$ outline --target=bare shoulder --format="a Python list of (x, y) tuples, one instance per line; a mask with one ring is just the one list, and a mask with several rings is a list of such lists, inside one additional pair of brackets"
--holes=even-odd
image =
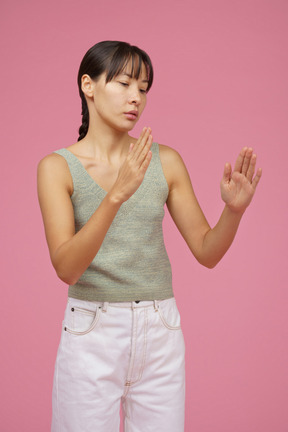
[(168, 146), (159, 143), (159, 153), (163, 171), (169, 187), (171, 189), (172, 185), (175, 184), (182, 175), (187, 176), (187, 171), (183, 160), (180, 154), (174, 149)]
[(181, 157), (179, 153), (174, 149), (168, 146), (161, 144), (159, 144), (159, 153), (162, 165), (163, 164), (167, 164), (174, 163), (178, 161), (182, 161), (183, 162)]
[(58, 170), (62, 165), (63, 170), (67, 164), (64, 158), (58, 154), (56, 153), (51, 153), (46, 156), (42, 159), (40, 161), (38, 164), (38, 170), (44, 171), (47, 170)]
[(66, 160), (60, 155), (56, 153), (51, 153), (44, 157), (38, 164), (37, 174), (38, 180), (38, 184), (43, 183), (46, 185), (58, 183), (59, 185), (63, 185), (71, 194), (73, 191), (73, 183), (71, 175)]

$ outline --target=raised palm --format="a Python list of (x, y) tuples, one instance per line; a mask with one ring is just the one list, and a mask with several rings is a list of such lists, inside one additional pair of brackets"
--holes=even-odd
[(254, 195), (258, 183), (261, 177), (262, 171), (259, 167), (254, 177), (257, 156), (253, 152), (252, 148), (244, 147), (237, 158), (233, 172), (230, 164), (226, 162), (223, 177), (220, 184), (221, 190), (221, 195), (223, 200), (230, 209), (235, 212), (244, 212), (247, 207), (250, 203)]

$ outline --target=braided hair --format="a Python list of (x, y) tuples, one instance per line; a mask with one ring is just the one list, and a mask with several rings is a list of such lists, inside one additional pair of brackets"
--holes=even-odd
[(90, 78), (96, 81), (103, 73), (106, 73), (106, 83), (110, 82), (115, 77), (121, 73), (125, 68), (128, 62), (132, 59), (132, 69), (131, 73), (134, 78), (138, 79), (141, 73), (142, 63), (144, 63), (148, 79), (147, 93), (152, 86), (153, 78), (153, 69), (151, 61), (147, 53), (136, 46), (133, 46), (128, 43), (119, 41), (102, 41), (91, 47), (84, 56), (79, 69), (77, 81), (82, 104), (82, 123), (79, 129), (79, 136), (78, 141), (82, 140), (87, 134), (89, 126), (89, 114), (87, 102), (84, 94), (81, 88), (81, 80), (83, 75), (86, 74), (90, 76)]

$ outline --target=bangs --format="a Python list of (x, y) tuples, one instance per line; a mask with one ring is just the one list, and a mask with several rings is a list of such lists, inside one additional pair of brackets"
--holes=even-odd
[(142, 71), (142, 65), (144, 64), (147, 76), (148, 83), (147, 92), (148, 92), (152, 85), (153, 79), (153, 70), (151, 62), (145, 52), (134, 46), (120, 46), (114, 53), (112, 57), (109, 65), (107, 69), (107, 73), (106, 82), (109, 82), (124, 71), (131, 59), (131, 71), (129, 71), (132, 77), (138, 80)]

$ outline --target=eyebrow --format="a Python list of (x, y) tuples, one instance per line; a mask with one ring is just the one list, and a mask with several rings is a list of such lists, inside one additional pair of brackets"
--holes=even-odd
[[(126, 72), (122, 72), (121, 74), (120, 72), (120, 75), (124, 75), (127, 76), (132, 79), (133, 78), (132, 75)], [(149, 81), (147, 80), (142, 80), (143, 83), (149, 83)]]

